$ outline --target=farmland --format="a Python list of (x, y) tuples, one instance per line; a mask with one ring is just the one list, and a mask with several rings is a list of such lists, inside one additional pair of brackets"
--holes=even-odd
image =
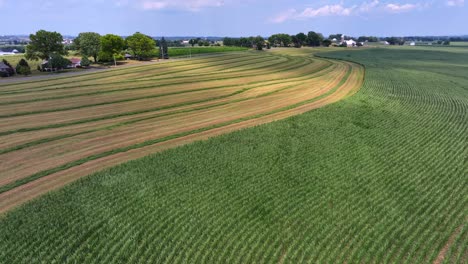
[(298, 114), (339, 100), (355, 93), (361, 85), (363, 78), (363, 68), (355, 64), (308, 57), (302, 54), (283, 55), (272, 53), (247, 52), (163, 64), (159, 64), (72, 77), (23, 83), (8, 84), (1, 89), (0, 95), (1, 141), (0, 212), (29, 199), (100, 169), (198, 139)]
[[(130, 70), (125, 69), (0, 87), (1, 149), (0, 210), (4, 210), (80, 178), (71, 184), (5, 213), (0, 220), (0, 263), (58, 262), (79, 263), (304, 263), (466, 263), (468, 256), (468, 186), (467, 177), (468, 49), (463, 47), (437, 48), (346, 49), (312, 56), (317, 49), (280, 49), (270, 53), (249, 52), (226, 54), (163, 65), (152, 65)], [(86, 178), (81, 177), (105, 167), (111, 167)], [(119, 162), (147, 156), (112, 167)], [(204, 141), (196, 140), (224, 134)]]
[[(222, 47), (213, 46), (211, 47), (193, 47), (169, 48), (168, 52), (170, 58), (176, 57), (186, 57), (195, 56), (203, 54), (209, 54), (225, 52), (231, 52), (246, 51), (248, 48), (238, 47)], [(19, 61), (24, 58), (24, 54), (18, 54), (15, 55), (0, 56), (0, 61), (4, 59), (8, 61), (15, 68)], [(27, 60), (28, 63), (32, 71), (36, 74), (40, 73), (36, 68), (41, 65), (41, 61)], [(70, 52), (67, 58), (69, 59), (75, 57), (82, 57), (78, 54), (74, 54), (77, 52)], [(156, 59), (159, 55), (159, 50), (154, 55)], [(133, 60), (129, 62), (134, 62)]]

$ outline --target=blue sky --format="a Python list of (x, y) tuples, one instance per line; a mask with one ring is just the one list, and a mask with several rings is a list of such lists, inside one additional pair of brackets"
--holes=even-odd
[(90, 1), (80, 0), (0, 0), (0, 17), (3, 22), (0, 31), (0, 35), (17, 34), (29, 34), (41, 29), (57, 31), (65, 35), (76, 35), (80, 32), (93, 31), (103, 34), (108, 33), (128, 35), (137, 31), (154, 36), (242, 36), (257, 35), (268, 36), (275, 33), (283, 33), (294, 34), (299, 32), (316, 31), (327, 35), (331, 33), (342, 33), (353, 36), (364, 35), (389, 36), (418, 35), (451, 35), (468, 34), (468, 7), (464, 0), (444, 0), (434, 1), (404, 0), (330, 1), (290, 0), (286, 1), (264, 0), (94, 0)]

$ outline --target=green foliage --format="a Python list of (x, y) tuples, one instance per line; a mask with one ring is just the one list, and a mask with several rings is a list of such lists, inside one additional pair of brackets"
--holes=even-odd
[(125, 43), (124, 39), (121, 37), (116, 35), (110, 34), (108, 34), (101, 37), (101, 52), (105, 53), (109, 56), (112, 56), (119, 53), (124, 49)]
[(196, 43), (197, 45), (197, 41), (195, 39), (191, 39), (190, 38), (189, 43), (193, 48)]
[[(14, 55), (0, 56), (0, 61), (4, 59), (8, 60), (11, 66), (14, 65), (16, 66), (20, 61), (21, 59), (25, 59), (28, 63), (31, 68), (32, 71), (35, 72), (37, 68), (37, 66), (41, 66), (42, 61), (32, 60), (27, 60), (24, 55), (25, 54), (16, 54), (18, 55)], [(14, 72), (14, 67), (12, 67), (12, 68)]]
[(109, 53), (104, 52), (101, 50), (98, 54), (98, 61), (101, 63), (110, 62), (114, 60), (113, 57), (113, 55)]
[(343, 35), (344, 34), (331, 34), (330, 36), (329, 34), (329, 38), (330, 40), (337, 39), (335, 40), (340, 41)]
[(12, 66), (6, 59), (2, 59), (2, 61), (5, 65), (9, 67), (10, 68), (6, 71), (8, 72), (3, 73), (2, 77), (9, 77), (14, 75), (15, 74), (15, 70)]
[(269, 37), (268, 41), (274, 46), (277, 47), (285, 47), (289, 46), (292, 42), (292, 39), (290, 35), (280, 33), (282, 34), (275, 34)]
[(263, 48), (265, 44), (265, 39), (263, 37), (259, 36), (258, 36), (254, 38), (254, 42), (257, 50), (263, 50)]
[[(160, 42), (159, 51), (159, 58), (162, 59), (169, 59), (169, 53), (167, 45), (167, 43), (164, 37), (163, 37)], [(200, 41), (199, 44), (201, 43)]]
[(312, 47), (317, 47), (321, 45), (321, 43), (323, 40), (324, 39), (322, 34), (314, 32), (315, 31), (309, 31), (307, 37), (308, 45)]
[(29, 65), (25, 59), (21, 59), (19, 63), (17, 64), (16, 69), (16, 73), (21, 75), (25, 75), (26, 76), (31, 74), (31, 69)]
[(403, 45), (405, 43), (404, 39), (396, 37), (389, 37), (385, 39), (390, 45)]
[(80, 33), (77, 39), (75, 39), (75, 43), (77, 47), (80, 51), (82, 56), (91, 56), (94, 58), (94, 62), (96, 63), (99, 52), (101, 49), (101, 35), (97, 33), (91, 32), (83, 32), (85, 33)]
[(329, 47), (332, 43), (333, 42), (329, 39), (326, 39), (322, 41), (322, 45), (326, 47)]
[(88, 57), (87, 56), (83, 56), (81, 59), (81, 66), (84, 67), (88, 67), (92, 64), (91, 63)]
[(302, 33), (298, 33), (296, 36), (296, 37), (298, 40), (301, 46), (305, 45), (307, 42), (307, 35), (305, 35), (305, 34), (301, 32)]
[(62, 34), (55, 32), (50, 32), (43, 30), (41, 30), (35, 33), (30, 35), (30, 43), (27, 45), (26, 50), (25, 58), (29, 60), (40, 60), (38, 59), (47, 60), (53, 53), (61, 55), (65, 55), (67, 54), (62, 43), (63, 39)]
[(107, 62), (113, 60), (115, 64), (117, 59), (114, 57), (121, 52), (124, 48), (125, 46), (125, 42), (123, 38), (119, 36), (111, 34), (108, 34), (101, 37), (101, 49), (98, 55), (99, 60), (103, 59), (102, 60)]
[(42, 67), (56, 70), (61, 70), (67, 68), (71, 63), (70, 61), (59, 54), (53, 54), (49, 57), (51, 58), (47, 61), (49, 62), (42, 66)]
[(140, 60), (146, 60), (151, 58), (156, 48), (156, 44), (154, 40), (150, 37), (138, 32), (128, 37), (127, 36), (126, 41), (127, 45), (133, 54), (136, 59)]

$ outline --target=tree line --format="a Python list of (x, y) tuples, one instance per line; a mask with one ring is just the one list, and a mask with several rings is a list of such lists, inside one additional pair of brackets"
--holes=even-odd
[[(339, 42), (342, 38), (347, 39), (355, 39), (355, 38), (341, 34), (331, 34), (327, 39), (320, 33), (311, 31), (306, 34), (302, 32), (297, 34), (293, 35), (282, 33), (272, 35), (265, 40), (263, 46), (269, 48), (270, 46), (277, 47), (294, 47), (299, 48), (304, 46), (315, 47), (323, 46), (327, 47), (331, 45), (335, 38)], [(259, 42), (258, 38), (262, 37), (249, 37), (233, 38), (227, 37), (223, 39), (223, 41), (225, 46), (253, 47), (255, 47), (255, 44)], [(362, 36), (357, 39), (358, 42), (376, 42), (380, 40), (376, 37), (366, 36)]]

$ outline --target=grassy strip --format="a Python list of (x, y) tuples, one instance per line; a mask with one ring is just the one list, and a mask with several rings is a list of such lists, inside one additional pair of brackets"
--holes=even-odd
[[(85, 119), (66, 123), (62, 123), (42, 126), (37, 127), (23, 128), (19, 129), (0, 132), (0, 136), (4, 136), (16, 133), (21, 133), (63, 127), (99, 121), (121, 117), (134, 115), (163, 110), (178, 107), (185, 106), (193, 104), (201, 103), (213, 100), (221, 99), (237, 94), (235, 93), (229, 95), (210, 99), (184, 103), (162, 107), (158, 107), (154, 108), (136, 111), (109, 115), (96, 118)], [(254, 87), (255, 88), (263, 86), (262, 83), (269, 82), (277, 80), (282, 80), (278, 82), (272, 83), (272, 85), (277, 84), (286, 83), (291, 81), (291, 79), (284, 79), (279, 78), (266, 81), (261, 81), (253, 82), (246, 84), (235, 85), (229, 86), (222, 86), (214, 88), (201, 88), (204, 89), (219, 89), (247, 85), (262, 84)], [(325, 70), (331, 67), (333, 65), (326, 65), (326, 66), (318, 70), (317, 73)], [(317, 78), (325, 75), (329, 72), (323, 72), (312, 77)], [(293, 78), (300, 78), (310, 75), (307, 73)]]
[[(92, 104), (76, 106), (51, 109), (47, 109), (39, 111), (29, 111), (13, 113), (12, 114), (0, 115), (0, 118), (6, 118), (22, 116), (37, 114), (49, 113), (53, 112), (73, 110), (91, 107), (120, 103), (133, 101), (152, 98), (156, 98), (162, 95), (155, 95), (153, 96), (144, 96), (113, 101), (108, 102), (104, 102)], [(249, 74), (240, 76), (220, 78), (204, 80), (194, 81), (188, 81), (176, 83), (160, 84), (162, 85), (157, 86), (158, 87), (172, 86), (175, 85), (196, 83), (210, 81), (218, 81), (232, 79), (237, 79), (242, 77), (246, 77), (257, 76), (258, 73), (254, 74)], [(272, 73), (282, 72), (292, 70), (298, 68), (303, 67), (303, 65), (298, 65), (285, 69), (269, 72)], [(140, 89), (149, 89), (157, 87), (155, 86), (150, 87), (142, 88)], [(173, 94), (181, 93), (177, 92)], [(204, 89), (209, 89), (208, 87)], [(0, 136), (2, 135), (0, 132)]]
[(326, 97), (335, 92), (338, 88), (344, 84), (351, 74), (352, 68), (351, 66), (350, 68), (342, 80), (333, 88), (328, 92), (318, 97), (300, 102), (292, 105), (277, 109), (264, 113), (229, 121), (206, 127), (180, 133), (156, 139), (144, 141), (144, 142), (125, 147), (120, 148), (89, 156), (57, 167), (42, 171), (0, 187), (0, 194), (8, 191), (41, 178), (73, 167), (81, 165), (87, 162), (119, 153), (152, 145), (166, 141), (214, 129), (229, 125), (230, 125), (270, 115), (295, 108), (306, 104), (311, 103)]

